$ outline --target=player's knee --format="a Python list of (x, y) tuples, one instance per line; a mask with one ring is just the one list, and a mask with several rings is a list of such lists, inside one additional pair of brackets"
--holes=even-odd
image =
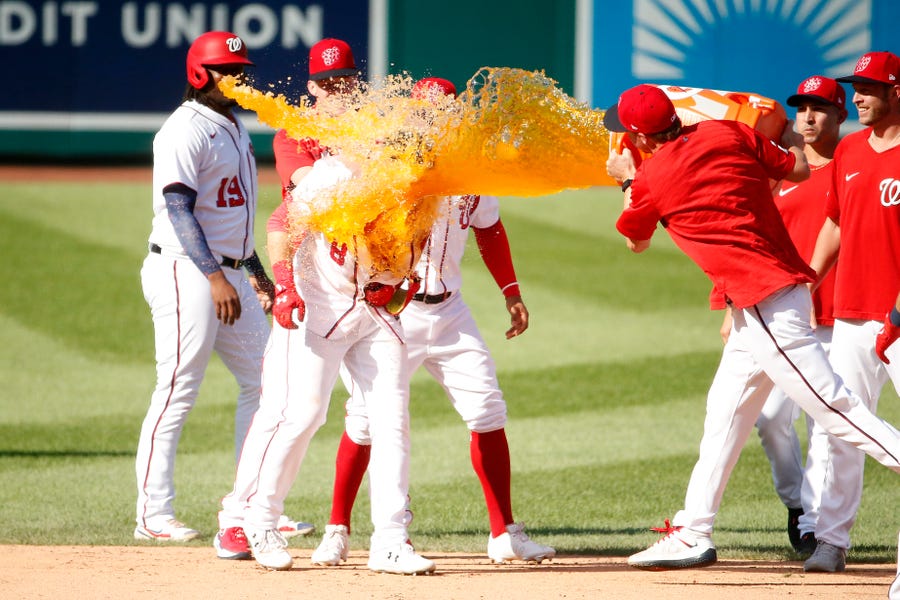
[(479, 412), (466, 420), (467, 425), (470, 430), (479, 433), (485, 433), (504, 428), (507, 421), (507, 414), (505, 402), (502, 402), (489, 404), (484, 410)]
[(364, 417), (348, 415), (345, 419), (345, 431), (350, 440), (359, 445), (371, 445), (371, 438), (369, 433), (368, 420)]

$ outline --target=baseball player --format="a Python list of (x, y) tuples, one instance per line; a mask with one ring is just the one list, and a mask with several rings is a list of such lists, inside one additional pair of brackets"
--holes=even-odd
[(657, 86), (639, 85), (624, 92), (603, 118), (608, 130), (625, 132), (638, 148), (653, 155), (631, 173), (624, 157), (611, 156), (606, 166), (612, 176), (623, 181), (626, 206), (615, 225), (633, 252), (645, 252), (658, 223), (662, 223), (673, 240), (712, 279), (711, 307), (731, 309), (733, 325), (708, 397), (699, 457), (688, 485), (684, 508), (660, 530), (666, 535), (646, 550), (630, 556), (627, 563), (637, 568), (668, 569), (706, 566), (718, 560), (712, 538), (713, 524), (727, 481), (774, 382), (830, 433), (853, 444), (900, 473), (900, 432), (871, 413), (834, 372), (809, 322), (813, 303), (807, 286), (816, 275), (801, 258), (789, 236), (771, 194), (769, 179), (801, 182), (810, 175), (800, 135), (787, 127), (782, 147), (743, 124), (732, 121), (703, 121), (687, 127), (681, 125), (670, 100)]
[[(827, 207), (827, 217), (818, 238), (811, 265), (819, 275), (825, 273), (837, 257), (834, 308), (835, 321), (830, 359), (835, 370), (871, 411), (875, 411), (883, 385), (891, 378), (896, 388), (900, 380), (900, 347), (893, 344), (899, 323), (900, 261), (896, 241), (900, 232), (900, 77), (900, 58), (889, 52), (869, 52), (858, 60), (853, 75), (836, 80), (853, 84), (853, 100), (865, 129), (846, 136), (837, 146)], [(828, 447), (833, 476), (826, 479), (816, 531), (818, 546), (803, 568), (808, 571), (842, 572), (850, 542), (849, 531), (855, 520), (862, 492), (864, 455), (843, 441), (828, 438)], [(817, 426), (813, 435), (822, 435)]]
[[(401, 316), (406, 335), (408, 352), (407, 371), (410, 377), (422, 364), (445, 389), (451, 402), (470, 430), (470, 456), (485, 495), (491, 528), (487, 553), (494, 562), (517, 560), (540, 562), (555, 555), (555, 549), (530, 541), (521, 524), (515, 523), (511, 507), (509, 450), (504, 428), (507, 416), (506, 405), (497, 381), (494, 363), (460, 291), (461, 277), (460, 265), (470, 229), (474, 231), (484, 261), (504, 295), (512, 323), (505, 336), (510, 339), (523, 333), (528, 327), (528, 312), (519, 291), (506, 234), (499, 213), (499, 202), (494, 196), (448, 196), (441, 208), (416, 269), (421, 287)], [(346, 429), (338, 449), (331, 516), (322, 541), (311, 557), (313, 563), (325, 566), (335, 566), (346, 560), (348, 555), (351, 511), (369, 460), (371, 448), (369, 408), (359, 387), (347, 387), (353, 392), (347, 403)], [(425, 98), (440, 94), (456, 95), (455, 86), (447, 79), (427, 78), (417, 82), (411, 92), (412, 97)]]
[[(408, 485), (409, 441), (408, 386), (405, 369), (406, 353), (400, 320), (384, 308), (399, 281), (391, 275), (370, 272), (358, 261), (360, 240), (328, 240), (320, 233), (310, 231), (302, 238), (294, 258), (294, 283), (301, 299), (294, 328), (274, 327), (265, 353), (261, 402), (247, 435), (232, 492), (222, 500), (219, 537), (227, 540), (231, 529), (242, 527), (257, 563), (273, 570), (290, 570), (293, 561), (276, 523), (314, 432), (325, 422), (330, 397), (342, 361), (354, 384), (362, 390), (371, 415), (372, 459), (369, 467), (371, 487), (373, 532), (368, 565), (373, 571), (408, 574), (433, 572), (434, 562), (415, 553), (409, 542), (405, 518)], [(352, 172), (335, 156), (320, 158), (292, 193), (298, 211), (307, 209), (317, 193), (352, 176)]]
[[(166, 121), (154, 138), (153, 199), (154, 215), (148, 253), (141, 271), (143, 292), (151, 310), (155, 331), (157, 382), (142, 426), (136, 459), (137, 495), (137, 522), (134, 538), (184, 542), (200, 534), (176, 519), (172, 504), (175, 494), (173, 478), (176, 451), (182, 428), (193, 406), (212, 352), (216, 351), (239, 385), (235, 425), (235, 449), (238, 454), (259, 400), (262, 355), (270, 330), (265, 311), (271, 308), (274, 289), (254, 249), (254, 219), (257, 203), (257, 174), (250, 137), (243, 124), (231, 113), (235, 103), (223, 95), (216, 85), (224, 75), (239, 76), (250, 62), (243, 39), (232, 33), (214, 30), (198, 37), (187, 52), (187, 86), (184, 101)], [(249, 281), (241, 267), (250, 272)]]
[[(779, 184), (774, 197), (790, 236), (802, 257), (811, 257), (819, 230), (824, 219), (826, 190), (830, 186), (834, 151), (840, 137), (840, 128), (847, 115), (845, 91), (835, 80), (815, 74), (798, 84), (797, 93), (787, 98), (787, 104), (796, 108), (796, 128), (806, 142), (803, 149), (811, 170), (810, 178), (804, 182)], [(815, 528), (822, 487), (829, 464), (825, 436), (810, 437), (805, 470), (802, 463), (799, 442), (794, 423), (799, 414), (798, 406), (776, 386), (765, 403), (756, 424), (762, 445), (771, 465), (773, 481), (777, 493), (788, 510), (788, 534), (791, 545), (801, 555), (810, 555), (815, 549)], [(817, 325), (814, 331), (827, 353), (830, 347), (834, 320), (832, 315), (834, 275), (829, 273), (812, 295)], [(726, 343), (731, 327), (731, 311), (727, 309), (722, 334)], [(811, 432), (813, 421), (807, 415), (807, 429)]]

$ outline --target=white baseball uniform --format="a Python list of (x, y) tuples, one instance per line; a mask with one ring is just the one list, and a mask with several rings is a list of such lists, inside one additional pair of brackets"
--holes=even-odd
[[(461, 264), (470, 228), (488, 228), (499, 221), (499, 202), (494, 196), (449, 196), (442, 207), (417, 267), (417, 273), (421, 280), (421, 287), (416, 298), (401, 314), (408, 350), (407, 370), (410, 376), (422, 365), (444, 388), (451, 402), (470, 430), (483, 433), (503, 428), (507, 419), (506, 405), (497, 380), (494, 361), (460, 292), (462, 281)], [(360, 394), (353, 394), (347, 403), (346, 430), (351, 440), (359, 444), (369, 444), (367, 406)]]
[[(241, 454), (234, 489), (223, 501), (219, 518), (220, 528), (237, 527), (266, 530), (275, 528), (312, 436), (326, 419), (330, 397), (342, 362), (371, 412), (372, 455), (369, 470), (373, 529), (371, 550), (402, 544), (408, 539), (405, 519), (408, 484), (409, 451), (408, 380), (406, 373), (406, 352), (400, 320), (381, 307), (370, 306), (364, 299), (364, 287), (373, 280), (392, 285), (400, 282), (379, 274), (372, 278), (360, 264), (353, 239), (346, 243), (327, 240), (322, 234), (309, 232), (294, 255), (295, 284), (306, 305), (306, 318), (294, 331), (275, 325), (264, 358), (262, 397)], [(316, 192), (351, 177), (351, 172), (332, 156), (318, 161), (293, 192), (294, 204), (310, 203)]]
[[(257, 203), (257, 174), (250, 136), (240, 120), (236, 122), (195, 101), (186, 101), (168, 118), (154, 139), (153, 202), (154, 214), (149, 253), (141, 270), (143, 292), (151, 310), (155, 330), (157, 381), (142, 427), (136, 461), (138, 526), (154, 528), (154, 523), (174, 518), (172, 503), (175, 494), (173, 478), (175, 455), (182, 428), (195, 401), (212, 352), (216, 351), (237, 380), (239, 391), (235, 421), (235, 449), (238, 454), (259, 399), (262, 356), (270, 328), (256, 294), (240, 267), (233, 262), (254, 255), (254, 219)], [(176, 235), (167, 211), (162, 188), (177, 182), (198, 192), (194, 212), (215, 260), (228, 262), (233, 266), (221, 266), (224, 274), (241, 298), (241, 316), (230, 327), (218, 321), (207, 278), (188, 257)]]

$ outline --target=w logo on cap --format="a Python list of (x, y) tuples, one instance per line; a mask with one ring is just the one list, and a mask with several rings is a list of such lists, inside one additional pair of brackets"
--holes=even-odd
[(230, 52), (235, 53), (240, 52), (243, 46), (242, 40), (238, 37), (233, 37), (226, 40), (225, 42)]
[(323, 62), (326, 66), (330, 66), (336, 63), (340, 60), (340, 50), (336, 47), (332, 47), (325, 49), (322, 53), (322, 58)]

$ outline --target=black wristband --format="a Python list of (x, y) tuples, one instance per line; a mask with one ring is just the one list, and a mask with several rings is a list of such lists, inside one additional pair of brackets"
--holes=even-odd
[(623, 193), (628, 190), (628, 188), (632, 185), (633, 181), (634, 180), (630, 178), (625, 180), (624, 180), (621, 185), (621, 189)]

